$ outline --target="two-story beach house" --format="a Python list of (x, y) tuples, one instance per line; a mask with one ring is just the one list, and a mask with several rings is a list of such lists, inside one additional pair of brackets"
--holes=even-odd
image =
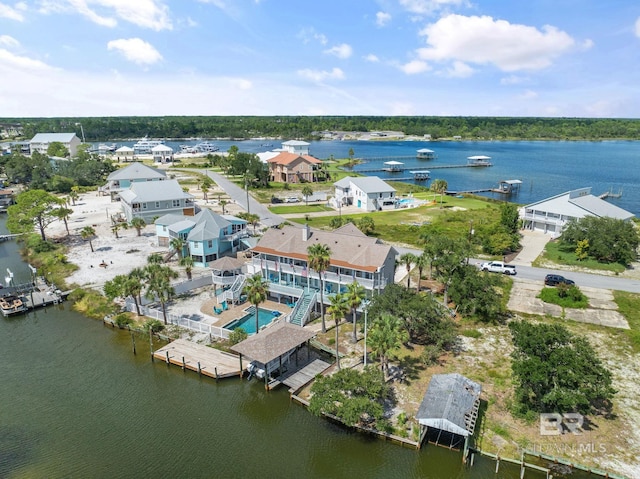
[(627, 211), (591, 194), (591, 187), (585, 187), (560, 194), (522, 207), (519, 212), (524, 229), (538, 231), (558, 237), (570, 220), (583, 218), (587, 216), (606, 217), (627, 221), (634, 217), (633, 213)]
[(163, 181), (167, 179), (166, 172), (143, 164), (139, 162), (135, 162), (125, 167), (114, 171), (107, 176), (107, 184), (98, 189), (103, 195), (110, 194), (113, 202), (119, 199), (119, 193), (130, 188), (133, 183), (140, 182), (148, 182)]
[(278, 300), (290, 301), (294, 308), (291, 314), (292, 322), (303, 325), (308, 320), (310, 312), (320, 301), (320, 281), (318, 273), (309, 268), (307, 248), (318, 243), (328, 246), (330, 250), (330, 268), (323, 274), (324, 302), (329, 305), (329, 295), (345, 291), (348, 284), (357, 281), (365, 288), (368, 297), (378, 293), (394, 280), (396, 250), (390, 245), (382, 244), (378, 239), (367, 236), (350, 223), (331, 232), (306, 227), (302, 229), (290, 226), (267, 230), (252, 251), (253, 257), (247, 266), (248, 274), (261, 274), (269, 283), (270, 294)]
[(187, 216), (194, 216), (196, 212), (196, 207), (191, 194), (184, 192), (177, 180), (166, 180), (161, 182), (154, 181), (140, 182), (133, 182), (127, 190), (121, 191), (119, 195), (124, 215), (128, 223), (135, 217), (143, 218), (148, 224), (156, 218), (173, 212)]
[(315, 173), (322, 161), (309, 155), (303, 155), (286, 151), (284, 151), (269, 159), (268, 158), (267, 163), (269, 170), (270, 181), (289, 183), (314, 182), (315, 178)]
[(224, 253), (228, 251), (235, 253), (240, 246), (240, 240), (248, 236), (246, 221), (231, 215), (219, 215), (208, 209), (204, 209), (194, 216), (173, 213), (162, 216), (155, 221), (156, 231), (159, 246), (169, 247), (173, 238), (182, 238), (186, 243), (182, 256), (189, 255), (194, 259), (194, 266), (207, 267), (209, 263), (217, 259)]
[(152, 156), (154, 162), (163, 164), (164, 163), (168, 163), (173, 162), (174, 158), (173, 153), (174, 153), (172, 148), (168, 146), (163, 144), (155, 145), (151, 150)]
[(365, 211), (378, 211), (384, 209), (393, 209), (396, 205), (396, 190), (381, 179), (375, 176), (369, 177), (346, 177), (334, 183), (335, 191), (335, 195), (333, 199), (334, 207), (348, 206), (353, 205)]
[(78, 146), (81, 144), (81, 140), (73, 133), (38, 133), (29, 141), (30, 153), (38, 152), (47, 155), (47, 150), (51, 143), (56, 142), (62, 143), (69, 152), (72, 158), (76, 155)]

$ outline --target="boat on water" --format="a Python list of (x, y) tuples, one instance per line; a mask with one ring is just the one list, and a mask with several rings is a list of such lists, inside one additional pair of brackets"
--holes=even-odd
[(154, 140), (147, 138), (149, 137), (144, 137), (136, 142), (133, 146), (134, 154), (138, 155), (141, 154), (152, 154), (152, 149), (157, 146), (165, 144), (163, 140)]
[(19, 296), (13, 295), (7, 295), (0, 298), (0, 310), (4, 316), (9, 316), (27, 311), (27, 307), (24, 302)]
[(198, 144), (193, 148), (195, 148), (197, 152), (208, 153), (219, 151), (219, 147), (213, 143), (206, 141), (205, 141)]

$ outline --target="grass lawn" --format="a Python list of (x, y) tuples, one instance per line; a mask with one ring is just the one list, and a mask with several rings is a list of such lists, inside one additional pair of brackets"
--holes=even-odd
[[(602, 263), (590, 258), (583, 260), (578, 260), (574, 247), (570, 245), (566, 245), (559, 241), (551, 241), (546, 244), (545, 250), (541, 256), (541, 261), (552, 262), (558, 264), (573, 266), (592, 270), (611, 271), (617, 273), (621, 273), (625, 271), (625, 267), (618, 263)], [(532, 266), (539, 266), (537, 259)]]
[(558, 305), (564, 308), (574, 308), (583, 309), (589, 306), (587, 297), (575, 286), (570, 286), (565, 296), (560, 296), (561, 288), (555, 287), (544, 287), (538, 296), (544, 302)]
[(298, 213), (302, 214), (329, 211), (334, 211), (333, 208), (328, 207), (323, 204), (312, 204), (308, 205), (302, 204), (296, 204), (292, 206), (288, 205), (277, 206), (273, 206), (269, 208), (270, 211), (277, 214), (294, 214)]
[(640, 295), (621, 291), (614, 291), (614, 298), (620, 312), (628, 322), (630, 329), (622, 331), (628, 336), (633, 349), (636, 353), (640, 352)]

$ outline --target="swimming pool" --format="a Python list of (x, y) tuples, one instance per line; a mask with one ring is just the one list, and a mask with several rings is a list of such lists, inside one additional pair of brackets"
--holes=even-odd
[[(255, 307), (253, 306), (246, 309), (246, 314), (240, 318), (234, 320), (223, 326), (226, 329), (234, 330), (240, 328), (249, 334), (253, 334), (256, 332), (255, 325)], [(258, 312), (258, 324), (260, 328), (271, 323), (275, 319), (277, 319), (281, 314), (280, 312), (268, 310), (259, 307)]]

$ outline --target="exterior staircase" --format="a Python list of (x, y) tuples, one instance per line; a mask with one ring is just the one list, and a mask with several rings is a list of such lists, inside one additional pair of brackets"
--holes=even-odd
[(315, 291), (304, 290), (302, 295), (297, 302), (290, 316), (290, 322), (303, 327), (309, 317), (311, 310), (317, 301), (317, 292)]
[(230, 303), (235, 302), (239, 300), (245, 283), (246, 277), (245, 275), (238, 275), (234, 282), (228, 290), (222, 292), (218, 297), (218, 302), (226, 301)]

